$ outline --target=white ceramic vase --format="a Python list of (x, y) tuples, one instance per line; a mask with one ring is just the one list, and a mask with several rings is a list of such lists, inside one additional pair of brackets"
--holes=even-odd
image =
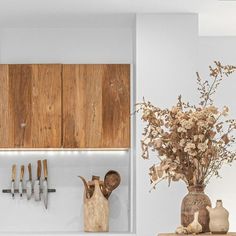
[(210, 216), (210, 220), (209, 227), (211, 232), (215, 234), (225, 234), (228, 232), (229, 228), (229, 219), (228, 221), (229, 216), (229, 212), (223, 207), (222, 202), (221, 200), (217, 200), (215, 209), (207, 206), (208, 207), (206, 207), (208, 211)]
[(198, 234), (202, 232), (202, 226), (199, 222), (198, 219), (199, 215), (199, 211), (198, 211), (194, 213), (194, 219), (187, 227), (187, 232), (190, 234)]

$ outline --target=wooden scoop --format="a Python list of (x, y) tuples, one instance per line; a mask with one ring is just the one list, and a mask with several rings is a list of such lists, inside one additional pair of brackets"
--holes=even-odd
[(104, 179), (104, 185), (107, 193), (106, 194), (106, 198), (108, 199), (112, 191), (117, 188), (120, 184), (121, 180), (120, 174), (117, 171), (111, 170), (107, 172)]
[(87, 182), (84, 177), (80, 176), (78, 176), (82, 181), (84, 185), (85, 191), (85, 195), (88, 200), (92, 195), (91, 189), (89, 187)]

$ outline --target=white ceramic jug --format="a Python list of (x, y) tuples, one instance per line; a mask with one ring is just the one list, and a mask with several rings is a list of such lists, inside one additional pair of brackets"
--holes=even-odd
[(228, 222), (229, 212), (223, 207), (222, 202), (222, 200), (217, 200), (215, 209), (208, 206), (206, 207), (208, 211), (210, 216), (210, 220), (209, 227), (211, 232), (213, 233), (220, 234), (224, 234), (228, 232), (229, 228), (229, 220)]
[(199, 215), (199, 211), (196, 211), (194, 214), (194, 219), (187, 227), (187, 229), (186, 227), (188, 233), (191, 234), (198, 234), (202, 232), (202, 226), (199, 222), (198, 219)]

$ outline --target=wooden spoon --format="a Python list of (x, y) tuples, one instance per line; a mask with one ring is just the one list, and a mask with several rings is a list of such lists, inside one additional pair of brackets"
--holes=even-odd
[(120, 174), (117, 171), (111, 170), (107, 172), (104, 178), (104, 185), (107, 193), (106, 194), (106, 198), (108, 199), (112, 191), (117, 188), (120, 184), (121, 180)]

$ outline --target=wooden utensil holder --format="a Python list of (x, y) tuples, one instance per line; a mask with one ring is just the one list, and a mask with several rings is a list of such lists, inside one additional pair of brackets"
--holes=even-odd
[(89, 198), (86, 197), (86, 192), (84, 195), (84, 231), (87, 232), (108, 232), (109, 228), (109, 206), (108, 201), (104, 196), (99, 186), (99, 180), (94, 180), (95, 189), (94, 190), (93, 195)]

